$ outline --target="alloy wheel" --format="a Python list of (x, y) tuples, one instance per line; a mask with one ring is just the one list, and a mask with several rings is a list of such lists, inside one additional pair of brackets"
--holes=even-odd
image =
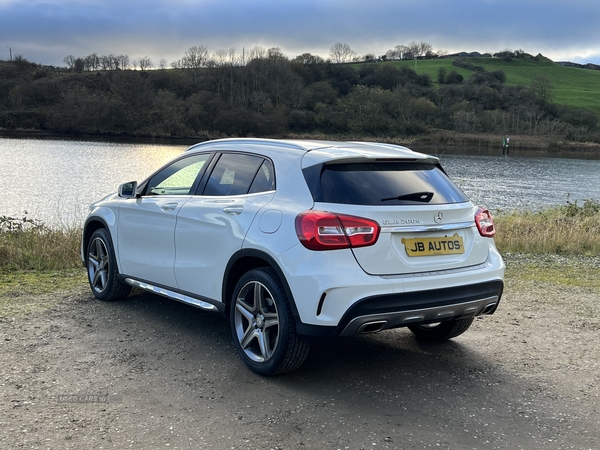
[(88, 255), (88, 271), (91, 287), (98, 293), (103, 293), (107, 286), (109, 277), (109, 253), (105, 243), (100, 237), (96, 237), (92, 243)]
[(237, 294), (234, 315), (235, 333), (242, 349), (248, 358), (259, 363), (269, 360), (276, 350), (279, 341), (280, 319), (274, 298), (265, 285), (257, 281), (250, 281), (244, 285)]

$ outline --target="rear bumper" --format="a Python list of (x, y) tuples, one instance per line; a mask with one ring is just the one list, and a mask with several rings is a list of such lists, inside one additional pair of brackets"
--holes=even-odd
[(388, 294), (368, 297), (356, 302), (344, 315), (336, 327), (326, 327), (302, 324), (298, 327), (297, 332), (305, 338), (333, 338), (339, 336), (350, 336), (356, 334), (374, 332), (411, 325), (446, 321), (493, 314), (496, 310), (502, 295), (504, 284), (501, 279), (475, 284), (430, 290)]

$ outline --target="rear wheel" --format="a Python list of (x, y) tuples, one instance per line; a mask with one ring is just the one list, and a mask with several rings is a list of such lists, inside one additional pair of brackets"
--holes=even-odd
[(474, 320), (474, 318), (469, 318), (465, 319), (460, 319), (444, 322), (430, 324), (416, 325), (408, 326), (418, 340), (426, 342), (442, 342), (455, 337), (463, 333), (470, 327)]
[(274, 270), (270, 268), (252, 269), (242, 276), (235, 287), (230, 309), (230, 321), (234, 343), (242, 359), (251, 370), (262, 375), (275, 375), (295, 370), (304, 362), (311, 346), (296, 335), (295, 326), (288, 299), (282, 284)]
[(131, 290), (131, 286), (124, 284), (118, 280), (118, 270), (114, 250), (110, 236), (106, 229), (100, 228), (93, 233), (88, 244), (86, 262), (89, 284), (95, 297), (101, 300), (114, 300), (124, 298), (128, 296)]

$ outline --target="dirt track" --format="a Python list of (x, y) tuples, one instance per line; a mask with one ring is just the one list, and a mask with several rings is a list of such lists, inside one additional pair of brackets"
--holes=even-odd
[[(314, 347), (306, 364), (297, 372), (280, 377), (262, 378), (248, 371), (235, 354), (226, 319), (156, 296), (144, 295), (113, 303), (96, 302), (86, 288), (65, 293), (52, 309), (0, 321), (1, 366), (0, 448), (89, 448), (321, 449), (600, 449), (600, 323), (597, 312), (582, 320), (580, 308), (596, 311), (600, 296), (596, 290), (537, 287), (535, 295), (531, 289), (513, 288), (509, 282), (500, 309), (494, 316), (478, 319), (468, 332), (451, 342), (435, 346), (418, 344), (406, 329), (340, 340)], [(574, 306), (566, 310), (560, 305), (567, 301)]]

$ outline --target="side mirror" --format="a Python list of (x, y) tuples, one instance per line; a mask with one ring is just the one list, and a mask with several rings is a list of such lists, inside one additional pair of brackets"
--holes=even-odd
[(120, 185), (118, 189), (118, 193), (119, 197), (126, 198), (126, 199), (135, 198), (137, 197), (137, 189), (138, 185), (137, 181), (131, 181), (133, 182), (128, 182)]

